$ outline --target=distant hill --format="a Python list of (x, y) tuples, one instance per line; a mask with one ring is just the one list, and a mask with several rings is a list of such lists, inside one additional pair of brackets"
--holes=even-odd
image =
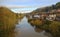
[(59, 2), (54, 5), (49, 6), (41, 8), (39, 8), (31, 12), (31, 14), (38, 13), (47, 12), (45, 13), (50, 12), (53, 10), (55, 10), (60, 9), (60, 2)]
[(14, 27), (17, 19), (15, 18), (17, 18), (15, 13), (8, 9), (9, 8), (4, 7), (0, 7), (0, 30), (3, 30), (10, 29)]

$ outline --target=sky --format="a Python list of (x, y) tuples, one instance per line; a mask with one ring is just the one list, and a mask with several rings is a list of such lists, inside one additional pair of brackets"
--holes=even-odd
[(40, 7), (40, 8), (46, 6), (52, 5), (53, 4), (57, 4), (55, 3), (60, 2), (60, 0), (0, 0), (0, 6), (6, 6), (12, 10), (12, 11), (20, 13), (20, 12), (24, 13), (22, 12), (29, 12), (34, 10)]

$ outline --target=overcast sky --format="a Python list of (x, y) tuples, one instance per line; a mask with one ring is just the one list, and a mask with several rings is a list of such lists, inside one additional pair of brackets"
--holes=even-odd
[[(60, 0), (0, 0), (0, 6), (3, 6), (1, 5), (13, 8), (21, 8), (24, 10), (26, 9), (24, 8), (29, 8), (27, 9), (33, 10), (39, 7), (50, 6), (48, 5), (57, 4), (55, 3), (60, 2)], [(16, 10), (18, 9), (14, 9)], [(32, 9), (30, 9), (30, 8), (31, 8)]]

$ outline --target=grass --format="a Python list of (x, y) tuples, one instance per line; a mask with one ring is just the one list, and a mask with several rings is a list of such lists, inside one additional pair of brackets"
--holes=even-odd
[(0, 30), (6, 30), (7, 29), (8, 30), (14, 27), (17, 20), (16, 13), (12, 12), (12, 11), (5, 7), (0, 7), (0, 12), (1, 10), (0, 15)]
[(43, 21), (38, 19), (28, 19), (28, 22), (34, 25), (42, 25), (43, 23)]
[(47, 32), (52, 33), (50, 34), (54, 37), (60, 37), (60, 22), (58, 21), (50, 21), (46, 20), (42, 22), (41, 20), (37, 19), (29, 19), (28, 22), (33, 26), (35, 26), (46, 31)]

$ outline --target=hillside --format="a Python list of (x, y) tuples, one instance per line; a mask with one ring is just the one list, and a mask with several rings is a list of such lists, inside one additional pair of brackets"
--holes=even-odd
[(15, 18), (17, 18), (15, 13), (8, 9), (9, 8), (4, 7), (0, 7), (0, 30), (4, 30), (8, 29), (8, 30), (14, 27), (17, 19)]
[(47, 13), (53, 11), (51, 10), (55, 10), (60, 9), (60, 2), (59, 2), (54, 5), (49, 6), (45, 7), (39, 8), (31, 12), (31, 14), (37, 13), (41, 13), (44, 12), (42, 13), (46, 12)]
[[(33, 27), (36, 27), (45, 30), (47, 32), (51, 33), (51, 34), (53, 37), (60, 37), (60, 2), (56, 3), (55, 5), (49, 6), (48, 7), (39, 8), (26, 15), (28, 19), (28, 21)], [(49, 18), (47, 19), (47, 18)], [(52, 19), (50, 20), (50, 19)], [(51, 21), (51, 20), (53, 20)], [(49, 19), (49, 20), (48, 19)]]

